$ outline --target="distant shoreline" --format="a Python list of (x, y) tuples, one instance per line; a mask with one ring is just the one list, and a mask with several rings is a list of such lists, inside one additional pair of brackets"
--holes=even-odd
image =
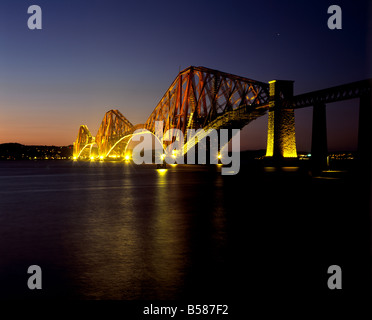
[(31, 145), (24, 145), (17, 143), (4, 143), (0, 145), (0, 160), (65, 160), (72, 159), (73, 148), (72, 145), (66, 146), (53, 146)]
[[(73, 161), (73, 145), (66, 146), (26, 145), (18, 143), (2, 143), (0, 146), (0, 161), (27, 161), (50, 160), (66, 160)], [(266, 153), (266, 149), (259, 149), (257, 150), (248, 150), (240, 151), (240, 157), (241, 165), (254, 162), (254, 163), (258, 163), (262, 161), (267, 164), (272, 163), (271, 159), (265, 157)], [(328, 161), (344, 166), (347, 162), (347, 168), (355, 160), (357, 155), (355, 151), (334, 151), (332, 152), (328, 152)], [(310, 163), (307, 161), (311, 160), (311, 154), (306, 151), (298, 151), (298, 157), (295, 159), (291, 159), (287, 162)], [(125, 161), (121, 158), (113, 160), (111, 159), (106, 159), (102, 161), (116, 161), (114, 162)], [(92, 161), (89, 159), (80, 159), (77, 161)]]

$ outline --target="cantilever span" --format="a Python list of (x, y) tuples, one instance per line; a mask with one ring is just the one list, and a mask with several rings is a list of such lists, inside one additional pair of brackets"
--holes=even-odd
[(76, 140), (74, 143), (73, 155), (75, 159), (83, 156), (83, 150), (84, 152), (86, 150), (89, 145), (89, 148), (90, 146), (88, 154), (84, 157), (90, 157), (91, 155), (91, 148), (95, 142), (95, 138), (93, 137), (92, 136), (87, 126), (82, 124), (79, 128), (78, 135)]
[[(165, 132), (172, 128), (181, 130), (185, 137), (187, 129), (198, 129), (241, 128), (256, 118), (265, 114), (269, 104), (269, 84), (208, 68), (190, 66), (180, 72), (171, 84), (145, 123), (134, 126), (117, 110), (111, 110), (106, 113), (93, 143), (97, 145), (99, 158), (106, 158), (110, 156), (123, 157), (131, 136), (136, 129), (146, 129), (154, 134), (156, 121), (163, 121), (163, 131)], [(85, 146), (79, 131), (79, 133), (74, 145), (74, 157), (81, 157), (81, 152)], [(164, 142), (165, 145), (172, 142)]]
[[(255, 111), (268, 105), (269, 99), (269, 86), (265, 83), (207, 68), (193, 66), (181, 71), (165, 93), (149, 117), (145, 124), (145, 128), (152, 132), (155, 132), (155, 121), (163, 121), (164, 125), (164, 131), (174, 128), (181, 130), (184, 135), (188, 128), (198, 129), (210, 126), (215, 122), (215, 130), (221, 126), (229, 126), (228, 121), (217, 123), (216, 119), (227, 115), (226, 120), (232, 121), (237, 120), (243, 126), (250, 121), (249, 115)], [(240, 111), (239, 117), (234, 117), (236, 111)]]
[[(76, 140), (74, 143), (74, 151), (73, 155), (75, 159), (80, 158), (90, 158), (93, 156), (103, 159), (109, 156), (113, 152), (116, 156), (120, 156), (121, 152), (125, 147), (120, 144), (122, 138), (129, 135), (134, 132), (134, 125), (128, 120), (117, 110), (111, 110), (106, 112), (100, 126), (96, 136), (93, 138), (90, 132), (86, 125), (82, 125), (79, 129), (78, 135)], [(92, 148), (95, 144), (98, 149), (98, 153), (96, 155), (92, 155)], [(90, 145), (89, 154), (82, 152), (86, 149), (86, 145)]]
[[(116, 144), (121, 138), (133, 132), (133, 124), (128, 120), (117, 110), (109, 110), (105, 115), (102, 121), (96, 136), (96, 141), (98, 149), (98, 153), (100, 157), (107, 157), (110, 152), (114, 152), (120, 156), (121, 152), (120, 146)], [(117, 147), (113, 148), (114, 145), (117, 145)]]

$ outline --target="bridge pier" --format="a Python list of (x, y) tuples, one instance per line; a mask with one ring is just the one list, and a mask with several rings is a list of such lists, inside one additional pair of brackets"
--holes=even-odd
[(328, 151), (327, 142), (326, 116), (326, 104), (321, 102), (313, 105), (313, 111), (312, 134), (311, 156), (312, 168), (313, 172), (319, 172), (327, 167), (327, 155)]
[(267, 144), (266, 157), (271, 157), (280, 160), (284, 158), (297, 158), (296, 142), (295, 135), (295, 126), (294, 109), (286, 108), (283, 104), (284, 99), (289, 101), (293, 96), (293, 81), (277, 80), (269, 81), (270, 88), (269, 90), (270, 94), (269, 111)]

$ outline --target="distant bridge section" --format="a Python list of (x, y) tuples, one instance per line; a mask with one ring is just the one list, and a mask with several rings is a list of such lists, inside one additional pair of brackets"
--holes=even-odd
[(82, 157), (83, 158), (90, 158), (91, 154), (91, 149), (94, 143), (95, 143), (95, 139), (91, 134), (87, 126), (82, 124), (79, 128), (78, 134), (75, 143), (74, 141), (73, 155), (75, 159)]
[(359, 113), (358, 136), (358, 154), (363, 163), (371, 163), (372, 135), (372, 79), (367, 79), (350, 83), (297, 95), (290, 99), (286, 100), (283, 104), (285, 107), (295, 109), (312, 106), (313, 110), (312, 137), (312, 149), (311, 151), (313, 163), (317, 166), (319, 170), (323, 169), (326, 165), (326, 160), (328, 151), (327, 144), (326, 113), (326, 104), (336, 102), (352, 99), (359, 99)]
[(371, 89), (371, 79), (364, 80), (332, 87), (325, 89), (310, 92), (294, 96), (292, 101), (287, 101), (285, 106), (289, 106), (292, 108), (297, 109), (305, 107), (313, 106), (320, 103), (329, 103), (347, 100), (351, 99), (358, 98), (365, 96), (369, 94)]

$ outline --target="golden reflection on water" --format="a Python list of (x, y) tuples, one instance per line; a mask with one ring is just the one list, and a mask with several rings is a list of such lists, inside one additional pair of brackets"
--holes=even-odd
[[(187, 250), (187, 222), (184, 214), (178, 214), (182, 209), (182, 203), (176, 200), (181, 191), (176, 176), (169, 175), (168, 169), (158, 169), (153, 171), (152, 178), (141, 182), (136, 175), (125, 175), (123, 181), (104, 180), (95, 183), (102, 187), (93, 192), (86, 192), (80, 195), (83, 206), (80, 215), (76, 217), (75, 223), (83, 228), (79, 230), (79, 242), (76, 244), (76, 234), (66, 238), (65, 242), (71, 253), (71, 263), (76, 270), (77, 282), (81, 288), (81, 292), (87, 299), (172, 299), (183, 282), (185, 263), (184, 257)], [(107, 192), (102, 192), (106, 184), (111, 186), (116, 183), (122, 183), (122, 188), (110, 189), (111, 196), (107, 198)]]

